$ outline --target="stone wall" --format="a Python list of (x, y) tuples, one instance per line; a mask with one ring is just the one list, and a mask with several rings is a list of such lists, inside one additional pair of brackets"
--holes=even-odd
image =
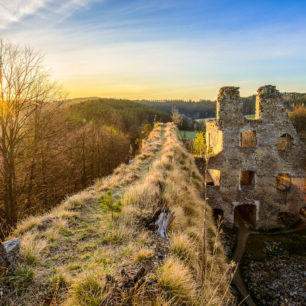
[[(239, 94), (239, 87), (222, 87), (217, 100), (217, 120), (207, 122), (206, 129), (206, 136), (211, 154), (208, 164), (208, 169), (221, 170), (221, 186), (207, 186), (208, 197), (211, 207), (223, 210), (225, 221), (229, 224), (233, 224), (235, 207), (246, 204), (256, 205), (256, 227), (269, 228), (281, 226), (279, 215), (282, 212), (288, 212), (292, 214), (298, 214), (301, 207), (305, 206), (305, 186), (305, 149), (285, 111), (281, 95), (275, 86), (268, 85), (259, 88), (256, 100), (256, 109), (255, 120), (248, 120), (243, 115), (242, 109), (243, 105)], [(277, 188), (276, 180), (279, 174), (286, 174), (290, 181), (289, 187), (282, 190)], [(252, 134), (257, 139), (250, 141), (243, 141), (242, 136), (243, 131), (248, 138)], [(249, 180), (240, 180), (249, 174), (251, 185), (242, 185)]]

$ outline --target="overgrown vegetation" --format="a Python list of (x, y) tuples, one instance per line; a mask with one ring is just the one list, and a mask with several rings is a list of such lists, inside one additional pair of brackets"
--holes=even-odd
[(306, 142), (306, 107), (304, 106), (297, 106), (299, 107), (295, 107), (289, 114), (289, 116), (300, 138), (305, 142)]
[[(9, 282), (8, 273), (3, 282), (4, 298), (0, 302), (4, 305), (9, 302), (15, 304), (31, 303), (37, 305), (55, 298), (58, 304), (73, 305), (183, 305), (220, 305), (232, 302), (232, 298), (229, 288), (232, 266), (226, 262), (210, 209), (200, 197), (202, 182), (192, 156), (188, 154), (178, 137), (178, 132), (173, 124), (157, 124), (143, 145), (142, 152), (128, 165), (122, 164), (109, 176), (97, 181), (94, 190), (84, 191), (70, 198), (47, 214), (37, 217), (31, 217), (19, 224), (13, 236), (21, 236), (22, 246), (20, 260), (27, 268), (32, 270), (33, 278), (23, 286), (18, 282)], [(169, 214), (168, 240), (160, 237), (156, 232), (155, 220), (161, 212)], [(113, 203), (122, 202), (122, 210), (112, 216), (112, 210), (100, 208), (105, 196)], [(29, 256), (29, 250), (32, 245), (36, 246), (35, 252)], [(9, 273), (16, 271), (16, 267), (12, 266)]]

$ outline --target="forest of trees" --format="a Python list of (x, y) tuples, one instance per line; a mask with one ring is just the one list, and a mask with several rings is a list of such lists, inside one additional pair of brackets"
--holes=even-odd
[(172, 113), (173, 109), (177, 109), (179, 113), (192, 118), (209, 118), (215, 116), (215, 101), (204, 100), (197, 102), (192, 101), (174, 100), (157, 101), (139, 100), (138, 103), (145, 105), (160, 111), (168, 113)]
[(95, 178), (109, 174), (119, 163), (127, 161), (131, 154), (135, 153), (136, 148), (136, 140), (140, 135), (143, 126), (156, 120), (163, 121), (169, 121), (171, 116), (130, 101), (105, 99), (95, 99), (79, 103), (66, 102), (62, 89), (55, 83), (51, 81), (49, 75), (42, 67), (42, 58), (32, 50), (7, 43), (2, 45), (2, 59), (0, 69), (1, 101), (0, 108), (0, 238), (21, 218), (51, 208), (60, 202), (66, 195), (71, 194), (91, 184)]
[(305, 107), (306, 105), (306, 94), (304, 93), (284, 93), (283, 95), (284, 99), (289, 107), (293, 109), (293, 108), (300, 107)]
[[(58, 103), (46, 109), (35, 112), (30, 116), (26, 129), (25, 136), (20, 144), (15, 160), (13, 190), (16, 203), (12, 211), (7, 212), (6, 208), (11, 204), (5, 202), (4, 175), (1, 176), (0, 197), (0, 214), (2, 223), (12, 227), (18, 219), (50, 208), (59, 203), (67, 194), (71, 194), (91, 184), (95, 178), (110, 174), (114, 168), (122, 162), (126, 162), (137, 149), (137, 138), (141, 136), (142, 127), (148, 123), (153, 123), (154, 119), (161, 121), (169, 121), (171, 117), (130, 101), (100, 99), (66, 106)], [(8, 228), (1, 228), (4, 233)]]
[[(145, 105), (160, 111), (168, 113), (172, 113), (173, 109), (177, 109), (179, 113), (191, 118), (195, 119), (206, 118), (212, 118), (216, 116), (216, 102), (208, 100), (202, 100), (198, 102), (192, 101), (175, 100), (155, 101), (141, 100), (139, 101), (135, 101), (143, 105)], [(255, 110), (255, 101), (256, 95), (248, 97), (242, 98), (244, 106), (243, 109), (245, 115), (253, 114)]]
[(294, 107), (292, 111), (290, 113), (289, 111), (289, 116), (301, 140), (305, 143), (306, 143), (306, 108), (304, 105), (300, 105), (295, 107)]
[[(171, 113), (173, 109), (177, 109), (179, 113), (184, 115), (193, 119), (208, 118), (214, 118), (216, 115), (216, 101), (202, 100), (198, 102), (192, 101), (175, 100), (155, 101), (141, 100), (137, 102), (163, 112)], [(300, 106), (305, 106), (306, 102), (306, 94), (294, 93), (284, 93), (283, 96), (285, 101), (285, 105), (286, 109), (291, 110), (295, 107)], [(242, 97), (243, 105), (243, 111), (244, 115), (250, 115), (255, 113), (255, 108), (256, 94), (248, 97)]]

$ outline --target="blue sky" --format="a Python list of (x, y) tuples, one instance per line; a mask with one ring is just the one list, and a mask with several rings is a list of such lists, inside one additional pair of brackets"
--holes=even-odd
[(50, 67), (53, 75), (70, 93), (70, 97), (91, 96), (139, 98), (178, 98), (189, 99), (216, 98), (219, 87), (226, 85), (240, 86), (242, 95), (249, 95), (255, 93), (258, 87), (265, 84), (274, 84), (282, 91), (293, 91), (306, 92), (306, 1), (279, 1), (157, 0), (21, 0), (0, 0), (0, 37), (16, 42), (29, 45), (45, 54), (45, 65)]

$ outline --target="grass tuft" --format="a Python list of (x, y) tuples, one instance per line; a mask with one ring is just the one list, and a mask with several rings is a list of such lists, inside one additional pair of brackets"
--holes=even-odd
[(153, 251), (149, 249), (145, 248), (143, 248), (139, 250), (135, 257), (135, 261), (138, 262), (140, 262), (149, 258), (153, 255)]
[(195, 291), (196, 285), (190, 273), (188, 268), (181, 262), (177, 259), (173, 257), (167, 259), (163, 266), (159, 269), (158, 274), (158, 282), (162, 289), (176, 301), (176, 303), (191, 303), (195, 301)]
[(72, 297), (70, 303), (71, 305), (90, 306), (98, 306), (102, 305), (106, 296), (105, 291), (106, 282), (104, 277), (96, 273), (92, 272), (92, 273), (86, 275), (82, 278), (72, 285)]
[(6, 276), (6, 282), (8, 282), (10, 287), (13, 287), (16, 292), (18, 296), (22, 295), (30, 284), (32, 284), (34, 275), (33, 270), (33, 268), (27, 265), (26, 265), (21, 264), (16, 267), (14, 271), (13, 271), (7, 275)]
[(171, 251), (181, 259), (186, 260), (186, 259), (190, 259), (194, 256), (194, 252), (195, 246), (193, 242), (191, 242), (191, 240), (186, 234), (182, 233), (176, 233), (171, 235)]

